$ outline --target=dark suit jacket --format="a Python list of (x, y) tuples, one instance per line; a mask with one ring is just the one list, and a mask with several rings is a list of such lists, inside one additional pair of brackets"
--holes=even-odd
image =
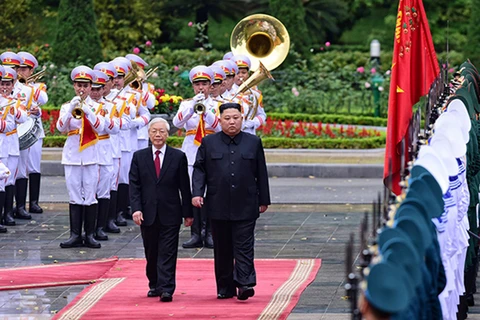
[(208, 216), (213, 219), (226, 220), (251, 220), (259, 217), (259, 205), (270, 205), (270, 200), (268, 176), (264, 152), (261, 139), (254, 135), (242, 132), (233, 138), (222, 132), (209, 135), (203, 138), (202, 143), (197, 152), (192, 181), (193, 196), (203, 196), (206, 188), (206, 201)]
[(153, 224), (157, 215), (161, 224), (168, 225), (182, 224), (182, 217), (193, 217), (191, 201), (191, 193), (186, 156), (182, 151), (171, 148), (167, 146), (166, 149), (159, 179), (157, 179), (151, 147), (139, 150), (134, 153), (129, 174), (130, 184), (130, 199), (132, 212), (138, 211), (142, 211), (144, 220), (141, 226), (148, 226)]

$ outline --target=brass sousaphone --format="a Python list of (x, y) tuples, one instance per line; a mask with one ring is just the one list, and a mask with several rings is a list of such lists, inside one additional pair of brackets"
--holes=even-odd
[[(231, 50), (234, 55), (240, 54), (248, 56), (251, 62), (251, 70), (255, 72), (239, 87), (235, 95), (244, 93), (259, 83), (268, 78), (274, 80), (270, 72), (281, 64), (285, 59), (288, 54), (290, 46), (290, 40), (288, 32), (284, 25), (277, 19), (271, 16), (264, 14), (256, 14), (245, 17), (237, 24), (232, 32), (230, 42)], [(254, 108), (250, 108), (246, 118), (250, 117), (254, 118), (258, 107), (257, 103)]]

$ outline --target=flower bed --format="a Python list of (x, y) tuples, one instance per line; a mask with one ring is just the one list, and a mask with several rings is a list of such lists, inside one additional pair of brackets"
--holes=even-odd
[[(275, 120), (269, 117), (265, 123), (256, 131), (261, 138), (265, 148), (299, 148), (322, 149), (360, 149), (379, 148), (384, 146), (386, 137), (385, 132), (373, 129), (358, 128), (352, 125), (323, 124), (322, 122), (295, 122), (292, 120)], [(44, 142), (44, 147), (63, 147), (66, 137), (60, 134), (56, 128), (56, 124), (59, 114), (59, 109), (53, 109), (45, 108), (42, 112), (42, 119), (46, 134)], [(168, 142), (171, 147), (180, 147), (183, 141), (184, 135), (184, 130), (178, 130), (177, 133), (169, 137)]]

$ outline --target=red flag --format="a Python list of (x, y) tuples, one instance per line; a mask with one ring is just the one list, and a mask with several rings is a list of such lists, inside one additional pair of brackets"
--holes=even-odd
[(203, 138), (206, 134), (205, 129), (205, 123), (203, 118), (203, 114), (200, 114), (199, 117), (199, 122), (198, 124), (196, 133), (193, 141), (195, 145), (200, 146), (201, 143)]
[[(389, 174), (389, 159), (391, 159), (392, 167), (392, 191), (398, 195), (402, 192), (399, 184), (401, 163), (400, 154), (402, 138), (407, 138), (409, 123), (412, 116), (413, 105), (418, 102), (420, 97), (427, 94), (430, 86), (440, 72), (426, 15), (424, 9), (422, 0), (400, 0), (398, 10), (396, 24), (390, 88), (388, 110), (387, 137), (384, 170), (384, 181), (385, 185)], [(408, 161), (408, 150), (405, 150), (405, 161)], [(410, 143), (406, 139), (406, 145)]]
[(82, 127), (80, 131), (80, 146), (79, 148), (80, 152), (84, 150), (88, 147), (93, 145), (97, 143), (98, 139), (98, 135), (97, 134), (92, 127), (92, 126), (86, 117), (85, 113), (82, 117)]

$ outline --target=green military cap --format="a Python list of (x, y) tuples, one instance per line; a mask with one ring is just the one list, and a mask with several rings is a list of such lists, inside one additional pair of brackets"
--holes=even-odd
[(430, 175), (424, 173), (419, 177), (410, 181), (409, 188), (405, 200), (412, 199), (412, 201), (416, 200), (414, 204), (420, 209), (426, 208), (428, 218), (432, 218), (439, 217), (444, 211), (444, 201), (442, 195), (439, 196), (438, 193), (432, 191), (435, 187), (430, 187), (428, 183), (435, 184), (436, 180)]
[[(427, 171), (419, 176), (419, 179), (424, 181), (430, 189), (435, 199), (442, 199), (438, 201), (440, 202), (442, 207), (444, 206), (443, 195), (442, 191), (440, 186), (434, 177)], [(458, 168), (458, 163), (457, 166)]]
[(409, 235), (412, 242), (420, 256), (424, 258), (426, 249), (432, 244), (432, 236), (431, 228), (427, 227), (421, 213), (412, 206), (405, 206), (404, 209), (399, 212), (397, 212), (396, 217), (394, 224), (395, 227), (400, 229)]
[(477, 118), (475, 117), (476, 111), (475, 113), (476, 108), (473, 101), (472, 101), (470, 92), (466, 86), (462, 86), (456, 90), (455, 94), (451, 99), (451, 100), (456, 99), (460, 99), (464, 104), (469, 114), (471, 120)]
[(460, 65), (460, 72), (463, 72), (465, 70), (470, 70), (477, 74), (478, 74), (478, 72), (476, 68), (473, 63), (472, 64), (470, 60), (468, 60), (464, 62)]
[(421, 174), (425, 173), (429, 173), (429, 172), (426, 168), (422, 167), (424, 166), (414, 165), (410, 171), (410, 178), (409, 185), (412, 179), (419, 177)]
[(412, 286), (414, 288), (421, 283), (421, 275), (419, 265), (421, 263), (422, 259), (419, 254), (408, 234), (398, 228), (386, 228), (382, 232), (384, 235), (381, 240), (379, 235), (379, 244), (380, 252), (384, 260), (403, 266), (411, 276)]
[(367, 300), (373, 307), (383, 312), (391, 314), (397, 313), (403, 311), (409, 304), (412, 297), (411, 293), (411, 288), (409, 288), (408, 275), (404, 269), (392, 263), (386, 262), (381, 262), (371, 267), (367, 278), (367, 287), (364, 293)]

